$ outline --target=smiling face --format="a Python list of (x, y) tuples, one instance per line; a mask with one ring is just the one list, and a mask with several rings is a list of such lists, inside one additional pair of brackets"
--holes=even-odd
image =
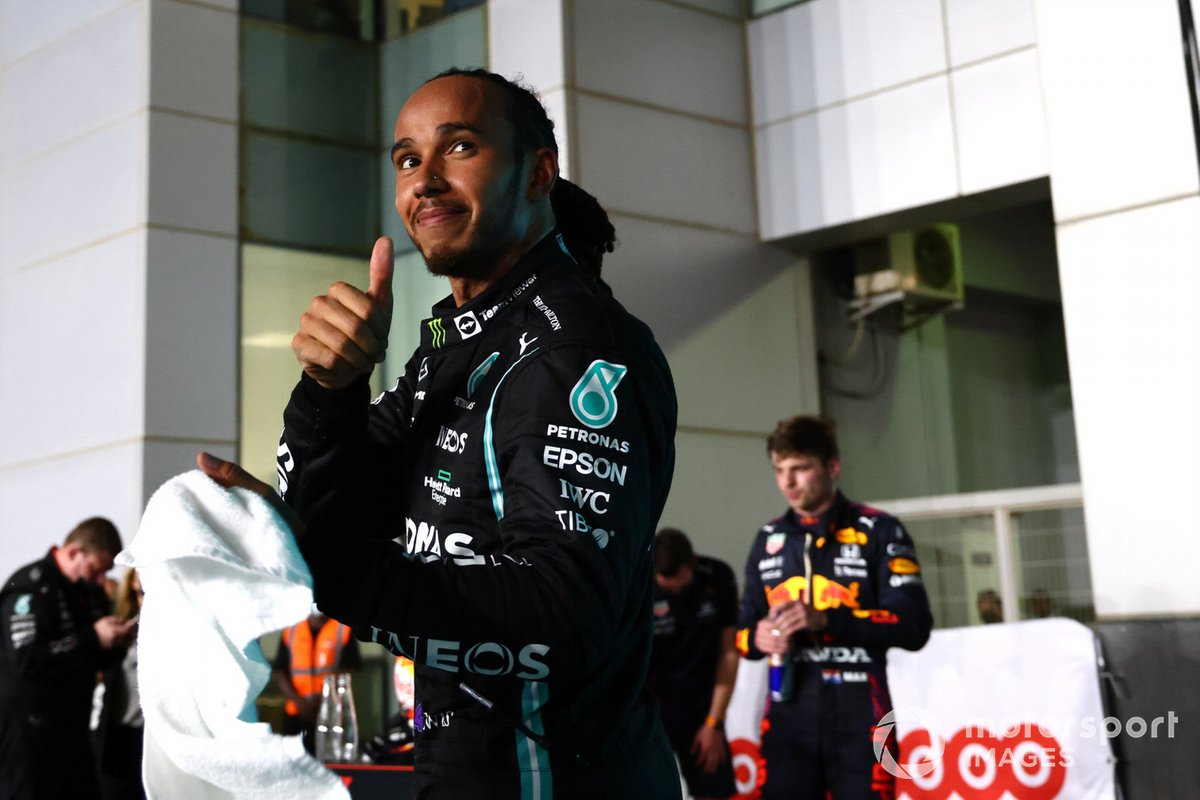
[(781, 454), (772, 452), (770, 456), (777, 486), (793, 510), (802, 516), (817, 516), (831, 505), (835, 496), (834, 484), (840, 472), (840, 461), (835, 457), (824, 463), (817, 456), (806, 454)]
[(396, 176), (396, 209), (432, 274), (489, 282), (501, 276), (554, 224), (547, 197), (557, 171), (556, 156), (546, 147), (517, 159), (502, 88), (470, 76), (449, 76), (430, 81), (415, 92), (401, 110), (396, 123), (392, 158)]

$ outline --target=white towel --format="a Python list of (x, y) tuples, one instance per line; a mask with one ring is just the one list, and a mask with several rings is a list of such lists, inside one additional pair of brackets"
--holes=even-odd
[(349, 795), (339, 778), (305, 752), (298, 737), (275, 736), (266, 723), (257, 722), (255, 700), (270, 677), (270, 667), (257, 641), (261, 635), (296, 623), (307, 616), (312, 601), (311, 576), (286, 522), (263, 498), (243, 489), (224, 489), (197, 470), (169, 480), (152, 496), (134, 540), (116, 562), (137, 568), (146, 594), (139, 625), (139, 687), (145, 720), (143, 778), (150, 800), (268, 798), (287, 800), (348, 800)]

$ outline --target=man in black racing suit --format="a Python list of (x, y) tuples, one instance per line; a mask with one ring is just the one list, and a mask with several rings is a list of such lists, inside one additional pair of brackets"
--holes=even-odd
[(396, 384), (371, 403), (365, 376), (382, 356), (390, 313), (391, 242), (377, 241), (367, 293), (337, 283), (311, 305), (293, 345), (306, 371), (288, 405), (279, 453), (281, 492), (309, 528), (300, 545), (313, 571), (315, 598), (322, 611), (352, 627), (356, 635), (415, 661), (417, 797), (481, 798), (679, 797), (679, 785), (670, 751), (644, 683), (651, 650), (653, 570), (650, 546), (673, 472), (676, 399), (668, 366), (649, 329), (623, 309), (599, 279), (599, 257), (612, 243), (612, 227), (592, 197), (559, 178), (552, 128), (535, 96), (491, 73), (452, 71), (425, 83), (400, 110), (393, 153), (398, 211), (432, 272), (449, 276), (452, 293), (421, 326), (421, 344)]
[[(894, 777), (877, 761), (873, 738), (878, 721), (892, 709), (886, 675), (886, 649), (892, 647), (918, 650), (929, 638), (933, 620), (911, 539), (898, 520), (881, 511), (848, 500), (834, 486), (841, 466), (832, 421), (811, 417), (795, 417), (781, 421), (767, 443), (778, 487), (790, 505), (788, 512), (759, 529), (747, 559), (737, 646), (750, 659), (776, 654), (782, 656), (783, 683), (791, 697), (771, 700), (763, 726), (762, 754), (765, 774), (760, 774), (763, 800), (894, 798)], [(895, 738), (886, 741), (895, 758)]]
[(110, 520), (95, 516), (80, 523), (68, 535), (62, 546), (52, 547), (46, 556), (17, 570), (0, 589), (0, 798), (7, 800), (99, 799), (101, 793), (88, 727), (97, 673), (120, 661), (133, 636), (134, 626), (110, 614), (110, 603), (103, 589), (104, 579), (122, 545), (118, 531)]

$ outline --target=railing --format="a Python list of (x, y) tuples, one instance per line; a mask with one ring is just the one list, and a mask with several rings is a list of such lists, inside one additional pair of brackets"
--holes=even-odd
[[(1078, 584), (1086, 584), (1090, 604), (1090, 577), (1086, 572), (1086, 556), (1071, 558), (1065, 555), (1056, 560), (1022, 561), (1017, 551), (1015, 516), (1032, 512), (1059, 511), (1083, 508), (1083, 493), (1081, 484), (1057, 485), (928, 497), (885, 500), (872, 504), (898, 517), (907, 524), (926, 521), (991, 518), (995, 542), (994, 550), (1004, 622), (1021, 619), (1019, 576), (1033, 564), (1043, 568), (1057, 563), (1058, 571), (1065, 577), (1069, 572)], [(1080, 542), (1067, 542), (1073, 531), (1050, 531), (1048, 535), (1045, 531), (1039, 533), (1043, 539), (1056, 537), (1062, 541), (1052, 542), (1059, 550), (1081, 549)], [(919, 551), (922, 543), (918, 537), (917, 545)], [(1081, 525), (1078, 534), (1085, 536)]]

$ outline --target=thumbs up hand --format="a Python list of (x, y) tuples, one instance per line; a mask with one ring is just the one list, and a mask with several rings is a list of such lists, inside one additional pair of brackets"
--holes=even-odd
[(314, 298), (300, 320), (300, 328), (292, 341), (292, 347), (305, 372), (326, 389), (338, 389), (347, 386), (360, 374), (369, 374), (376, 363), (382, 362), (385, 356), (393, 309), (392, 282), (394, 265), (392, 240), (381, 236), (375, 243), (371, 257), (369, 286), (365, 293), (341, 280), (331, 285), (327, 293)]

